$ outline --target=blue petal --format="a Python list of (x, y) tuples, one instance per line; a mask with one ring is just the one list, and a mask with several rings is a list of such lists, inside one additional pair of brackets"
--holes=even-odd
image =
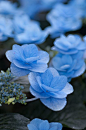
[(37, 127), (32, 124), (28, 124), (27, 126), (29, 130), (39, 130)]
[(76, 77), (77, 77), (84, 73), (85, 69), (85, 62), (82, 67), (78, 70), (74, 72), (73, 78)]
[(39, 51), (39, 61), (38, 62), (48, 63), (49, 61), (49, 54), (47, 52), (43, 51)]
[(7, 51), (6, 54), (7, 59), (11, 62), (13, 62), (13, 60), (15, 57), (15, 52), (14, 54), (13, 50), (9, 50), (11, 51)]
[(62, 60), (63, 65), (64, 64), (68, 64), (71, 65), (73, 61), (71, 56), (69, 55), (63, 55)]
[(30, 72), (31, 71), (38, 72), (42, 73), (45, 72), (48, 66), (48, 65), (44, 63), (40, 63), (36, 64), (38, 63), (35, 63), (31, 64)]
[(43, 92), (38, 83), (36, 77), (38, 74), (37, 73), (33, 73), (31, 72), (28, 76), (30, 84), (31, 84), (32, 88), (38, 92)]
[(62, 98), (60, 99), (67, 97), (67, 94), (64, 92), (60, 91), (58, 92), (50, 92), (47, 94), (51, 96), (49, 97), (58, 98)]
[(31, 94), (38, 98), (47, 98), (51, 96), (48, 95), (44, 92), (40, 92), (40, 93), (36, 91), (30, 86), (30, 90)]
[(62, 67), (62, 62), (61, 58), (56, 56), (56, 58), (55, 56), (52, 60), (52, 64), (55, 69), (60, 70), (61, 70), (60, 67), (61, 65)]
[(46, 120), (44, 120), (41, 124), (40, 122), (39, 129), (40, 130), (49, 130), (49, 122)]
[(43, 120), (36, 118), (34, 119), (29, 123), (37, 127), (38, 128), (41, 122), (42, 124)]
[(51, 82), (53, 78), (53, 76), (50, 70), (48, 68), (42, 75), (41, 77), (42, 81), (42, 83), (48, 86), (50, 86)]
[(81, 68), (84, 64), (85, 63), (83, 59), (79, 60), (78, 59), (76, 65), (74, 69), (76, 71)]
[(62, 124), (61, 123), (53, 122), (51, 123), (50, 124), (50, 130), (62, 130)]
[(61, 99), (55, 98), (44, 98), (46, 99), (42, 98), (40, 99), (43, 104), (49, 108), (54, 111), (57, 111), (62, 110), (65, 106), (67, 102), (66, 103), (66, 98)]
[(85, 42), (81, 42), (77, 48), (79, 50), (85, 50), (86, 49), (86, 45)]
[(15, 60), (14, 58), (13, 63), (14, 64), (16, 64), (14, 65), (20, 68), (27, 69), (27, 70), (31, 68), (30, 63), (24, 63), (26, 62), (19, 60)]
[(11, 68), (10, 66), (11, 70), (11, 71), (15, 76), (19, 77), (24, 76), (30, 73), (30, 71), (28, 70), (19, 68), (12, 63), (11, 64)]
[(37, 57), (38, 55), (38, 50), (36, 46), (37, 45), (31, 44), (29, 45), (23, 45), (21, 46), (23, 50), (23, 55), (24, 53), (25, 58), (33, 57)]
[(71, 84), (67, 83), (66, 86), (62, 89), (62, 93), (63, 92), (67, 94), (71, 94), (73, 91), (73, 86)]
[(58, 71), (54, 68), (52, 67), (47, 68), (50, 70), (53, 76), (54, 77), (59, 76), (59, 75)]
[(50, 87), (55, 88), (53, 89), (58, 89), (58, 91), (62, 90), (65, 86), (67, 82), (67, 77), (65, 76), (56, 76), (58, 77), (54, 77), (51, 83)]
[(14, 44), (16, 45), (13, 45), (12, 49), (13, 47), (13, 52), (14, 52), (16, 57), (18, 58), (16, 59), (22, 59), (23, 57), (23, 52), (21, 46)]

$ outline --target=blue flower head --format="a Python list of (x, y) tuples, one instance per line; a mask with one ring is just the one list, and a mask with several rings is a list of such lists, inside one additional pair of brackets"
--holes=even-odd
[(68, 35), (67, 37), (63, 35), (61, 35), (61, 37), (56, 39), (54, 43), (54, 47), (51, 49), (56, 50), (59, 52), (63, 54), (69, 54), (73, 55), (79, 53), (79, 52), (83, 52), (83, 55), (86, 48), (86, 45), (84, 41), (82, 41), (81, 37), (78, 35), (70, 35), (72, 34)]
[(16, 11), (17, 4), (15, 2), (14, 4), (9, 1), (0, 1), (0, 14), (5, 15), (13, 15), (17, 12)]
[(35, 47), (37, 46), (33, 44), (29, 45), (24, 45), (20, 46), (15, 44), (14, 46), (13, 44), (13, 50), (9, 50), (6, 52), (6, 56), (7, 58), (11, 63), (11, 71), (14, 75), (19, 77), (22, 76), (29, 74), (31, 71), (36, 72), (44, 72), (47, 68), (47, 64), (49, 60), (49, 54), (47, 52), (43, 51), (39, 51), (37, 47)]
[(49, 123), (47, 120), (43, 120), (36, 118), (34, 119), (30, 122), (31, 123), (27, 125), (28, 129), (31, 130), (62, 130), (62, 124), (57, 122), (53, 122)]
[(74, 31), (81, 28), (82, 24), (81, 20), (79, 19), (71, 19), (73, 18), (69, 19), (65, 19), (64, 17), (60, 17), (59, 19), (53, 18), (52, 19), (50, 23), (51, 23), (51, 26), (46, 28), (46, 31), (50, 34), (51, 38), (55, 38), (60, 36), (60, 35), (65, 33), (69, 31)]
[(49, 108), (54, 111), (58, 111), (63, 109), (65, 107), (66, 103), (66, 99), (67, 95), (73, 92), (73, 88), (67, 81), (67, 80), (66, 76), (60, 76), (58, 72), (53, 68), (48, 68), (44, 73), (38, 74), (40, 73), (35, 73), (31, 72), (28, 77), (29, 77), (29, 81), (31, 85), (30, 88), (30, 90), (31, 94), (35, 96), (35, 97), (40, 99), (43, 104)]
[(47, 16), (47, 20), (50, 22), (51, 26), (51, 27), (46, 28), (48, 29), (51, 36), (53, 38), (57, 37), (62, 34), (69, 31), (73, 31), (81, 28), (82, 24), (82, 23), (80, 19), (82, 14), (81, 13), (81, 12), (76, 10), (76, 8), (70, 5), (58, 4), (57, 4), (54, 9), (53, 8)]
[(85, 64), (84, 59), (78, 59), (75, 57), (71, 57), (70, 55), (66, 55), (58, 54), (52, 59), (51, 63), (51, 67), (52, 66), (58, 71), (60, 75), (64, 75), (68, 78), (68, 82), (69, 81), (73, 78), (77, 77), (84, 73), (85, 69)]
[(15, 35), (14, 39), (17, 43), (22, 44), (26, 44), (24, 43), (29, 44), (34, 43), (35, 44), (39, 44), (43, 43), (48, 35), (48, 33), (46, 31), (42, 30), (41, 29), (39, 23), (35, 21), (31, 21), (26, 15), (18, 15), (20, 16), (15, 16), (14, 21)]
[(7, 18), (0, 16), (0, 41), (4, 41), (8, 39), (8, 37), (13, 37), (13, 25), (11, 20)]

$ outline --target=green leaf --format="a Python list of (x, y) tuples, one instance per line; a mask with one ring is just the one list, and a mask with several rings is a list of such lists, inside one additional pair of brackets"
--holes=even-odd
[(0, 114), (0, 130), (28, 130), (27, 125), (28, 123), (29, 125), (29, 119), (19, 114), (16, 114), (13, 113), (9, 114)]
[(78, 104), (77, 106), (71, 105), (68, 107), (67, 108), (66, 110), (65, 108), (64, 114), (62, 118), (63, 118), (61, 122), (60, 120), (60, 122), (68, 127), (73, 128), (71, 129), (81, 130), (85, 128), (86, 128), (86, 109), (83, 105), (79, 104), (81, 105)]

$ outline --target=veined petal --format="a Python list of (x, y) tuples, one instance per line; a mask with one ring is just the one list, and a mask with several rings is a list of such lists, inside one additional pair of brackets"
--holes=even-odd
[(61, 99), (55, 98), (49, 97), (51, 98), (44, 98), (46, 99), (42, 98), (40, 99), (43, 104), (49, 108), (54, 111), (58, 111), (63, 109), (65, 107), (66, 103), (66, 98)]
[(40, 130), (49, 130), (49, 122), (46, 120), (44, 120), (41, 124), (40, 122), (39, 129)]
[(37, 81), (36, 76), (39, 74), (31, 72), (30, 72), (29, 76), (28, 74), (29, 81), (31, 85), (32, 88), (36, 91), (40, 93), (40, 92), (44, 92), (43, 91), (40, 87)]

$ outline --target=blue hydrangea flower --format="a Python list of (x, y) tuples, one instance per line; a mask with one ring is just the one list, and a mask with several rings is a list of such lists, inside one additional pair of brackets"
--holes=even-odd
[(60, 35), (65, 33), (69, 31), (74, 31), (80, 29), (82, 27), (82, 23), (80, 19), (71, 19), (73, 18), (69, 19), (65, 19), (64, 17), (60, 17), (59, 19), (54, 18), (50, 21), (52, 22), (51, 26), (46, 28), (46, 32), (48, 32), (50, 34), (51, 38), (55, 38), (60, 36)]
[(56, 39), (54, 43), (54, 47), (51, 49), (56, 50), (59, 52), (63, 54), (76, 54), (80, 52), (81, 50), (84, 55), (85, 48), (86, 50), (86, 45), (84, 41), (82, 41), (81, 37), (78, 35), (73, 35), (71, 34), (67, 36), (67, 37), (63, 35), (61, 35), (61, 37)]
[(0, 16), (0, 41), (4, 41), (8, 39), (8, 37), (13, 37), (13, 25), (11, 20), (7, 18)]
[(14, 46), (13, 44), (13, 50), (9, 50), (6, 52), (6, 56), (9, 61), (12, 62), (11, 65), (11, 71), (14, 75), (19, 77), (22, 76), (29, 74), (31, 71), (36, 72), (44, 72), (47, 68), (47, 64), (49, 60), (49, 54), (47, 52), (43, 51), (39, 51), (37, 47), (35, 47), (37, 46), (33, 44), (29, 45), (24, 45), (20, 46), (15, 44)]
[(17, 43), (22, 44), (26, 44), (24, 43), (31, 44), (32, 43), (39, 44), (43, 43), (48, 35), (48, 33), (46, 31), (42, 30), (41, 29), (39, 23), (35, 21), (31, 21), (26, 15), (17, 15), (19, 16), (15, 16), (14, 21), (15, 34), (14, 39)]
[(66, 55), (58, 54), (52, 59), (51, 63), (51, 67), (52, 66), (58, 71), (60, 75), (64, 75), (68, 78), (68, 82), (69, 81), (73, 78), (77, 77), (84, 73), (85, 69), (85, 64), (84, 59), (76, 59), (76, 57), (74, 58), (69, 55)]
[(53, 68), (48, 68), (45, 72), (40, 74), (38, 73), (31, 72), (29, 75), (29, 79), (30, 85), (31, 83), (30, 90), (31, 94), (35, 96), (35, 97), (40, 99), (43, 104), (49, 108), (54, 111), (58, 111), (63, 109), (65, 107), (66, 103), (66, 99), (67, 95), (73, 92), (73, 88), (67, 81), (67, 77), (65, 76), (60, 76), (58, 72)]
[(34, 119), (30, 122), (31, 123), (27, 125), (28, 129), (31, 130), (62, 130), (62, 124), (57, 122), (53, 122), (49, 123), (47, 120), (43, 120), (36, 118)]
[(47, 15), (47, 19), (50, 23), (51, 25), (52, 26), (47, 28), (47, 29), (49, 32), (52, 38), (58, 37), (59, 35), (69, 31), (74, 31), (81, 28), (82, 24), (80, 17), (81, 19), (81, 12), (79, 11), (77, 11), (77, 9), (70, 5), (67, 5), (59, 4), (55, 6), (55, 8), (50, 11), (51, 12)]
[(17, 5), (16, 3), (12, 3), (9, 1), (0, 1), (0, 14), (5, 15), (14, 15), (16, 13), (16, 9)]

